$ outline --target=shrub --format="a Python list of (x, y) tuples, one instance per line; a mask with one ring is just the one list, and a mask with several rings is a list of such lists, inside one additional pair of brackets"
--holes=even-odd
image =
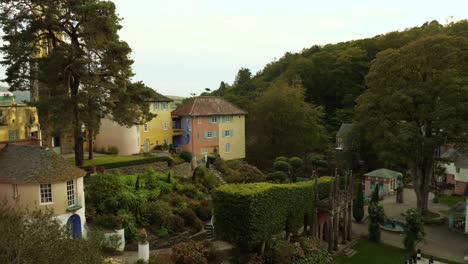
[(306, 255), (305, 257), (295, 261), (291, 264), (331, 264), (333, 263), (333, 259), (331, 255), (327, 252), (324, 250), (322, 250), (312, 255)]
[(187, 151), (182, 151), (181, 153), (180, 151), (179, 157), (185, 161), (186, 162), (191, 162), (192, 158), (192, 153), (191, 153)]
[(171, 220), (173, 216), (172, 209), (170, 205), (166, 202), (162, 201), (156, 201), (154, 202), (150, 202), (146, 203), (143, 209), (142, 215), (145, 219), (148, 224), (159, 228), (168, 225)]
[[(271, 235), (281, 232), (285, 229), (287, 223), (291, 228), (296, 230), (303, 226), (304, 218), (306, 214), (312, 215), (314, 208), (314, 180), (287, 184), (258, 183), (223, 185), (216, 189), (213, 195), (214, 210), (216, 214), (215, 228), (219, 231), (221, 238), (231, 242), (245, 249), (258, 249), (263, 241), (268, 241)], [(319, 198), (322, 199), (328, 196), (330, 185), (333, 181), (333, 177), (321, 177), (318, 181), (318, 186)]]
[(110, 230), (114, 230), (119, 228), (120, 223), (118, 223), (117, 218), (115, 215), (107, 214), (103, 214), (105, 215), (97, 215), (95, 218), (95, 219), (94, 223), (99, 226)]
[(371, 199), (371, 203), (378, 203), (380, 199), (379, 194), (379, 185), (377, 184), (376, 183), (375, 187), (374, 191), (373, 191)]
[(258, 255), (256, 254), (252, 256), (247, 263), (248, 264), (265, 264), (265, 261), (261, 255)]
[(285, 172), (281, 171), (274, 171), (276, 172), (269, 173), (267, 176), (267, 180), (269, 181), (282, 183), (286, 181), (287, 179), (287, 174)]
[(202, 229), (202, 223), (193, 210), (189, 208), (185, 208), (185, 209), (180, 210), (177, 214), (183, 218), (186, 226), (192, 227), (193, 228), (197, 231), (203, 230)]
[(118, 147), (114, 146), (109, 146), (111, 147), (108, 147), (107, 153), (111, 155), (118, 155), (119, 152)]
[(162, 228), (159, 228), (155, 230), (153, 230), (154, 234), (159, 238), (164, 238), (169, 236), (169, 231), (164, 227), (160, 227)]
[(199, 183), (201, 184), (209, 190), (213, 189), (219, 185), (219, 181), (218, 180), (209, 170), (202, 166), (198, 166), (195, 170), (192, 178), (195, 183)]
[(383, 224), (384, 220), (384, 211), (383, 206), (377, 203), (370, 203), (368, 208), (369, 218), (369, 224), (368, 228), (369, 234), (369, 240), (375, 242), (380, 242), (380, 225)]
[(289, 172), (290, 168), (290, 164), (288, 162), (279, 160), (274, 162), (273, 167), (275, 171), (281, 171), (287, 173)]
[(177, 215), (173, 215), (170, 219), (168, 223), (165, 224), (165, 226), (169, 231), (171, 234), (178, 233), (184, 231), (185, 223), (184, 219)]
[(409, 252), (414, 252), (416, 245), (420, 242), (424, 240), (425, 234), (424, 227), (421, 214), (415, 209), (409, 209), (406, 213), (406, 217), (405, 219), (406, 223), (404, 226), (404, 238), (403, 242), (406, 250), (411, 251)]
[(213, 250), (210, 243), (206, 241), (198, 242), (193, 241), (190, 241), (177, 244), (172, 247), (172, 253), (171, 257), (173, 261), (177, 264), (207, 264), (209, 260), (210, 260), (214, 257)]
[(364, 201), (363, 184), (359, 180), (358, 189), (356, 193), (356, 197), (353, 204), (353, 216), (357, 223), (358, 221), (358, 223), (363, 219), (364, 215)]
[(197, 204), (194, 208), (194, 210), (199, 219), (203, 221), (208, 221), (211, 219), (212, 215), (212, 208), (213, 206), (211, 200), (202, 200), (201, 203)]
[(289, 164), (290, 164), (292, 168), (297, 169), (303, 166), (304, 163), (302, 159), (298, 157), (291, 157), (289, 160)]
[(290, 160), (288, 158), (283, 156), (278, 156), (280, 157), (276, 157), (274, 161), (275, 162), (280, 161), (287, 162)]
[(304, 253), (301, 248), (287, 241), (282, 240), (275, 241), (273, 246), (266, 255), (267, 261), (268, 263), (277, 264), (289, 264), (294, 261), (300, 258), (300, 257), (304, 257)]
[(172, 194), (170, 197), (170, 203), (174, 208), (179, 209), (183, 209), (187, 207), (187, 203), (186, 199), (182, 196), (177, 194)]

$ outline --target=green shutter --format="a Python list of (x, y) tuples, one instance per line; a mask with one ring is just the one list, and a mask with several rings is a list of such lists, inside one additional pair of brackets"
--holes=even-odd
[(234, 130), (232, 128), (230, 131), (230, 135), (233, 136), (234, 136)]
[(208, 119), (210, 124), (211, 122), (212, 124), (212, 119), (211, 115)]
[(222, 130), (222, 137), (225, 137), (225, 130)]
[(213, 138), (216, 138), (216, 131), (213, 131)]
[(226, 116), (222, 116), (222, 123), (225, 123), (226, 121)]
[(204, 134), (204, 138), (208, 138), (208, 132), (205, 131)]

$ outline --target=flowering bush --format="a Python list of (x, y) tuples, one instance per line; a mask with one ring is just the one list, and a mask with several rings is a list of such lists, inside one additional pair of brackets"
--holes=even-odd
[(196, 242), (194, 241), (190, 241), (188, 242), (180, 243), (172, 247), (172, 253), (171, 257), (173, 261), (177, 264), (207, 264), (209, 260), (213, 259), (214, 255), (213, 250), (209, 241)]

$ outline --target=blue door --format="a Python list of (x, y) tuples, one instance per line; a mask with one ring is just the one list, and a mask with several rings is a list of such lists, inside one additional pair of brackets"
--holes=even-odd
[(81, 237), (82, 232), (81, 227), (81, 220), (79, 215), (75, 214), (68, 219), (67, 224), (69, 227), (72, 233), (73, 238), (77, 238)]

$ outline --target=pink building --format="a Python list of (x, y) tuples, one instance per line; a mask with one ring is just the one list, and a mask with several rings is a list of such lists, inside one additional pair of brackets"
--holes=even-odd
[(371, 196), (374, 191), (376, 187), (374, 186), (379, 186), (379, 195), (381, 198), (386, 195), (392, 194), (396, 190), (398, 177), (402, 177), (401, 173), (383, 168), (375, 170), (368, 173), (364, 174), (365, 186), (365, 196)]

